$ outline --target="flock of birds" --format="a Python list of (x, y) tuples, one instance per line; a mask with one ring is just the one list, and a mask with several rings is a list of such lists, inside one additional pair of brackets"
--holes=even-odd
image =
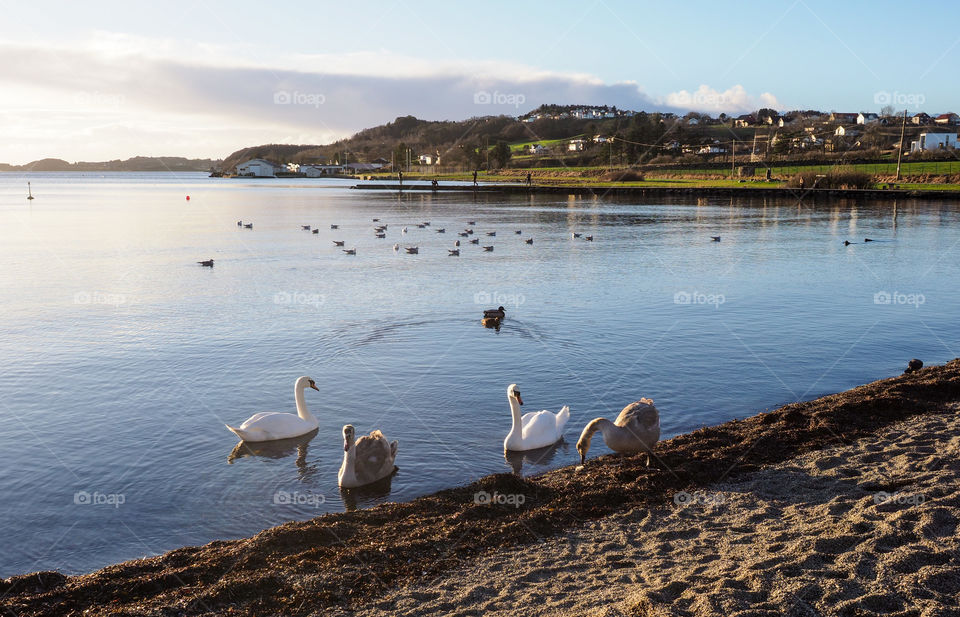
[[(480, 236), (474, 238), (476, 221), (467, 221), (464, 229), (457, 235), (466, 239), (469, 244), (478, 245), (485, 252), (494, 252), (494, 244), (481, 245)], [(378, 239), (386, 239), (388, 230), (388, 224), (380, 222), (380, 218), (372, 218), (374, 236)], [(399, 243), (394, 243), (393, 248), (394, 252), (399, 252), (401, 248), (408, 254), (419, 254), (420, 245), (411, 245), (403, 246)], [(346, 240), (333, 240), (334, 246), (338, 247), (347, 255), (357, 255), (357, 248), (345, 248)], [(448, 256), (459, 257), (461, 253), (461, 240), (454, 240), (453, 247), (448, 249)], [(575, 239), (582, 239), (586, 241), (594, 241), (594, 236), (573, 232), (570, 238)], [(315, 235), (320, 233), (320, 228), (313, 225), (301, 225), (301, 230), (310, 232)], [(415, 224), (417, 229), (424, 229), (431, 227), (431, 221), (423, 221)], [(248, 223), (238, 220), (237, 227), (248, 229), (253, 229), (253, 223)], [(209, 259), (196, 262), (205, 267), (213, 267), (214, 259)], [(409, 226), (402, 226), (400, 232), (403, 237), (409, 233)], [(534, 245), (534, 237), (526, 237), (523, 242), (528, 245)], [(489, 238), (496, 238), (497, 231), (488, 231), (484, 234)], [(446, 228), (434, 228), (435, 233), (446, 234)], [(330, 224), (330, 230), (340, 230), (339, 224)], [(515, 229), (514, 234), (518, 236), (523, 234), (522, 229)]]
[[(650, 398), (643, 398), (626, 406), (614, 421), (599, 417), (592, 420), (584, 427), (576, 445), (582, 465), (585, 461), (595, 434), (600, 432), (605, 443), (612, 450), (621, 454), (646, 453), (648, 466), (652, 451), (660, 436), (659, 412)], [(398, 441), (389, 442), (379, 429), (357, 439), (354, 425), (348, 424), (342, 428), (344, 458), (338, 473), (338, 485), (343, 488), (356, 488), (372, 484), (391, 476), (398, 470), (395, 464), (398, 448)], [(549, 447), (560, 441), (570, 417), (569, 407), (565, 406), (556, 413), (544, 410), (521, 415), (522, 397), (517, 384), (510, 384), (506, 390), (511, 414), (511, 427), (503, 442), (505, 452), (520, 452)], [(318, 429), (319, 422), (307, 409), (304, 393), (307, 388), (319, 391), (314, 380), (306, 375), (295, 381), (295, 400), (297, 413), (263, 412), (255, 414), (238, 426), (225, 425), (244, 442), (262, 442), (300, 437)]]

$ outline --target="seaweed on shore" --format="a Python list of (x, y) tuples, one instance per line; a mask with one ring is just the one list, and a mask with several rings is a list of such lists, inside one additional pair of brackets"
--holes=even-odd
[(0, 580), (0, 606), (4, 613), (26, 617), (46, 615), (307, 615), (331, 606), (356, 606), (376, 600), (385, 590), (438, 575), (482, 553), (537, 542), (606, 515), (634, 508), (671, 503), (674, 492), (701, 487), (786, 460), (799, 454), (864, 437), (889, 424), (960, 399), (960, 359), (939, 367), (931, 367), (843, 392), (685, 434), (658, 444), (651, 467), (644, 456), (624, 457), (609, 455), (590, 460), (580, 471), (570, 466), (530, 478), (501, 473), (409, 502), (385, 504), (369, 510), (325, 515), (305, 522), (290, 522), (243, 540), (213, 542), (201, 547), (187, 547), (156, 557), (126, 562), (86, 575), (69, 577), (47, 571)]

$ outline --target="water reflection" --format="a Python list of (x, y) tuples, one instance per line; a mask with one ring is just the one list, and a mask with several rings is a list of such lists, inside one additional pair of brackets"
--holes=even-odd
[(272, 459), (285, 459), (296, 453), (295, 463), (298, 469), (298, 476), (302, 480), (316, 472), (316, 466), (308, 465), (306, 460), (309, 442), (318, 434), (319, 428), (296, 438), (259, 442), (252, 442), (240, 441), (233, 449), (227, 458), (228, 464), (232, 464), (236, 460), (249, 457), (258, 457)]
[(522, 451), (512, 451), (508, 450), (504, 452), (504, 457), (506, 461), (511, 467), (514, 473), (519, 475), (522, 474), (523, 465), (534, 466), (549, 466), (559, 451), (565, 454), (569, 452), (569, 445), (564, 438), (561, 440), (549, 446), (532, 450)]
[(371, 507), (384, 502), (389, 498), (391, 491), (392, 481), (399, 468), (395, 468), (393, 473), (386, 477), (376, 482), (361, 487), (351, 488), (340, 488), (340, 492), (346, 511), (354, 511), (363, 507)]

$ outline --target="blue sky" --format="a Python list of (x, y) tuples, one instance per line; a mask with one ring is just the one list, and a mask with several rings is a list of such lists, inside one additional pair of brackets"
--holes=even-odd
[[(405, 114), (434, 119), (458, 119), (491, 113), (519, 114), (543, 102), (616, 104), (622, 107), (738, 113), (765, 107), (877, 112), (887, 100), (896, 107), (935, 112), (958, 110), (956, 77), (960, 59), (959, 6), (929, 3), (787, 1), (777, 2), (485, 2), (481, 3), (392, 1), (359, 3), (167, 2), (160, 4), (105, 2), (29, 4), (0, 1), (0, 134), (0, 162), (23, 162), (46, 155), (87, 161), (143, 155), (223, 156), (241, 146), (270, 142), (322, 143)], [(483, 106), (474, 95), (484, 92), (497, 95)]]

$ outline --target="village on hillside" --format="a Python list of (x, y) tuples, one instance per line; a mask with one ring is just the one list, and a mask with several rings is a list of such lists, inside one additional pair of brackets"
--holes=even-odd
[[(555, 166), (605, 165), (612, 166), (650, 165), (691, 166), (729, 161), (742, 164), (798, 161), (853, 156), (860, 160), (879, 160), (899, 153), (902, 144), (903, 156), (917, 158), (944, 155), (956, 148), (960, 116), (952, 112), (935, 115), (919, 112), (910, 115), (887, 108), (878, 113), (864, 112), (777, 111), (769, 108), (737, 116), (691, 112), (686, 114), (637, 112), (604, 106), (571, 106), (545, 105), (515, 118), (507, 118), (512, 140), (500, 139), (506, 131), (476, 139), (466, 138), (454, 143), (432, 143), (428, 138), (403, 136), (391, 141), (382, 140), (381, 152), (375, 148), (356, 151), (341, 147), (333, 157), (296, 155), (280, 161), (266, 156), (245, 159), (221, 174), (242, 177), (332, 177), (403, 171), (435, 173), (474, 169), (533, 168)], [(349, 147), (350, 139), (337, 144)]]

